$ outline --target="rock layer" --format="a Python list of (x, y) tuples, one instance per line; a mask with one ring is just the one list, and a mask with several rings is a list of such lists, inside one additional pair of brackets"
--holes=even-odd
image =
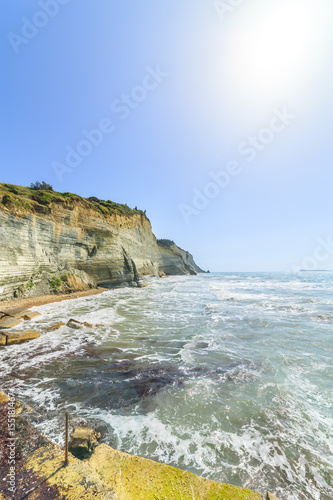
[(69, 206), (67, 202), (57, 199), (49, 201), (48, 209), (38, 212), (20, 207), (16, 209), (0, 203), (0, 295), (2, 300), (13, 297), (42, 295), (50, 292), (61, 293), (92, 288), (97, 285), (107, 287), (124, 283), (137, 283), (141, 277), (149, 275), (155, 276), (175, 274), (195, 274), (201, 270), (194, 262), (192, 256), (172, 243), (171, 245), (159, 244), (153, 233), (149, 219), (142, 212), (138, 213), (121, 214), (116, 212), (106, 214), (92, 208), (85, 199), (78, 197)]

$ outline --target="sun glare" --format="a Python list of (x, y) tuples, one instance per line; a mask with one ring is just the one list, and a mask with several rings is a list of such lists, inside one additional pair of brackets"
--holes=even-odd
[(284, 1), (264, 6), (250, 17), (243, 17), (230, 28), (226, 49), (226, 63), (229, 82), (232, 92), (250, 99), (274, 100), (288, 97), (315, 71), (320, 31), (322, 29), (318, 6), (315, 2), (292, 0)]

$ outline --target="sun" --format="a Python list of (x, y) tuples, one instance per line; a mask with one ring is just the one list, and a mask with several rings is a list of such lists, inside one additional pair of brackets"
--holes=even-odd
[[(286, 98), (297, 91), (300, 85), (315, 71), (321, 36), (323, 12), (320, 8), (320, 1), (316, 2), (305, 0), (280, 0), (276, 2), (259, 2), (257, 8), (252, 10), (250, 15), (241, 15), (241, 5), (238, 9), (239, 17), (228, 31), (225, 48), (225, 55), (224, 64), (231, 91), (238, 97), (243, 97), (254, 100), (276, 101), (277, 99)], [(236, 11), (233, 16), (238, 16)]]

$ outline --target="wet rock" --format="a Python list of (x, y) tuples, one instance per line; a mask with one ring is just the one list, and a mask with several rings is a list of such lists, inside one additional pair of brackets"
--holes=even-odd
[(269, 492), (267, 490), (266, 499), (267, 500), (279, 500), (278, 498)]
[(41, 314), (41, 313), (34, 311), (27, 311), (27, 312), (23, 314), (23, 319), (26, 320), (30, 320), (35, 318), (42, 315)]
[(38, 338), (42, 335), (39, 331), (33, 330), (28, 330), (26, 331), (4, 332), (1, 333), (6, 337), (6, 345), (10, 345), (23, 342), (34, 339)]
[(204, 349), (208, 348), (209, 344), (206, 342), (198, 342), (195, 347), (198, 349)]
[(108, 352), (111, 354), (119, 354), (123, 353), (123, 350), (119, 348), (115, 347), (113, 347), (109, 349), (108, 348)]
[(67, 326), (74, 329), (81, 329), (82, 327), (82, 323), (74, 319), (71, 319), (68, 321), (66, 326)]
[(93, 325), (87, 322), (83, 322), (83, 323), (79, 321), (72, 318), (68, 321), (67, 326), (74, 329), (79, 329), (83, 327), (84, 326), (88, 328), (92, 328), (93, 326)]
[(41, 315), (41, 313), (35, 311), (31, 311), (26, 308), (23, 307), (19, 308), (9, 309), (4, 312), (0, 313), (3, 316), (11, 317), (13, 318), (25, 320), (30, 320), (35, 318)]
[(57, 323), (56, 324), (51, 326), (48, 329), (47, 327), (47, 331), (53, 331), (59, 329), (60, 327), (65, 325), (65, 323), (61, 322)]
[(23, 321), (24, 320), (20, 318), (16, 318), (8, 316), (4, 316), (0, 321), (0, 328), (3, 329), (11, 328), (17, 325)]
[(84, 459), (88, 457), (94, 450), (98, 446), (101, 434), (92, 429), (85, 427), (78, 427), (73, 432), (70, 437), (69, 451), (76, 457), (80, 459)]
[(86, 427), (88, 427), (88, 422), (84, 419), (74, 415), (71, 415), (70, 419), (70, 423), (72, 427), (73, 430), (77, 428)]
[(7, 338), (5, 334), (1, 332), (0, 333), (0, 346), (2, 346), (6, 345), (6, 340)]
[(23, 319), (23, 315), (28, 312), (30, 310), (24, 307), (19, 307), (21, 308), (14, 308), (6, 310), (6, 312), (1, 313), (8, 316), (9, 316)]
[(153, 396), (155, 395), (166, 386), (173, 384), (180, 386), (183, 382), (185, 377), (184, 373), (176, 367), (170, 366), (161, 366), (153, 368), (140, 368), (129, 370), (124, 372), (137, 392), (140, 397)]

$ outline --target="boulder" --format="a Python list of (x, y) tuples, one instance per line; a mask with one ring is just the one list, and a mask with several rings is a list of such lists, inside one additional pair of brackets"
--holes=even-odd
[(92, 429), (85, 427), (77, 427), (73, 432), (70, 437), (69, 451), (76, 457), (80, 459), (87, 458), (94, 450), (98, 445), (101, 434), (97, 432)]
[[(24, 307), (20, 307), (18, 308), (8, 309), (6, 312), (7, 315), (15, 318), (19, 318), (24, 319), (24, 315), (29, 314), (27, 313), (36, 314)], [(41, 314), (40, 313), (36, 313), (37, 316)]]
[(74, 329), (79, 329), (83, 327), (84, 326), (90, 328), (94, 327), (93, 326), (93, 325), (87, 322), (83, 322), (83, 323), (79, 321), (74, 319), (70, 319), (67, 324), (66, 326), (67, 326)]
[(30, 320), (35, 318), (41, 315), (41, 313), (34, 311), (27, 311), (27, 312), (23, 314), (23, 319), (26, 320)]
[(39, 331), (33, 330), (29, 330), (25, 331), (21, 331), (9, 332), (1, 333), (6, 336), (6, 345), (10, 345), (23, 342), (34, 339), (38, 338), (42, 335)]
[(81, 329), (82, 327), (82, 323), (74, 319), (71, 319), (68, 321), (66, 326), (67, 326), (74, 329)]
[(7, 337), (6, 336), (3, 332), (0, 332), (0, 346), (5, 346), (6, 344)]
[(47, 331), (53, 331), (59, 329), (60, 327), (65, 325), (65, 323), (61, 322), (58, 323), (53, 325), (48, 328), (47, 327)]
[(6, 309), (6, 311), (0, 313), (3, 315), (5, 315), (15, 317), (21, 317), (21, 314), (29, 311), (27, 308), (21, 307), (20, 308), (16, 308)]
[(30, 311), (29, 309), (21, 307), (22, 308), (17, 308), (8, 310), (6, 314), (11, 317), (19, 319), (30, 320), (37, 317), (41, 315), (41, 313), (34, 311)]
[(16, 318), (8, 316), (4, 316), (0, 321), (0, 328), (3, 329), (11, 328), (17, 325), (23, 321), (24, 320), (20, 318)]

